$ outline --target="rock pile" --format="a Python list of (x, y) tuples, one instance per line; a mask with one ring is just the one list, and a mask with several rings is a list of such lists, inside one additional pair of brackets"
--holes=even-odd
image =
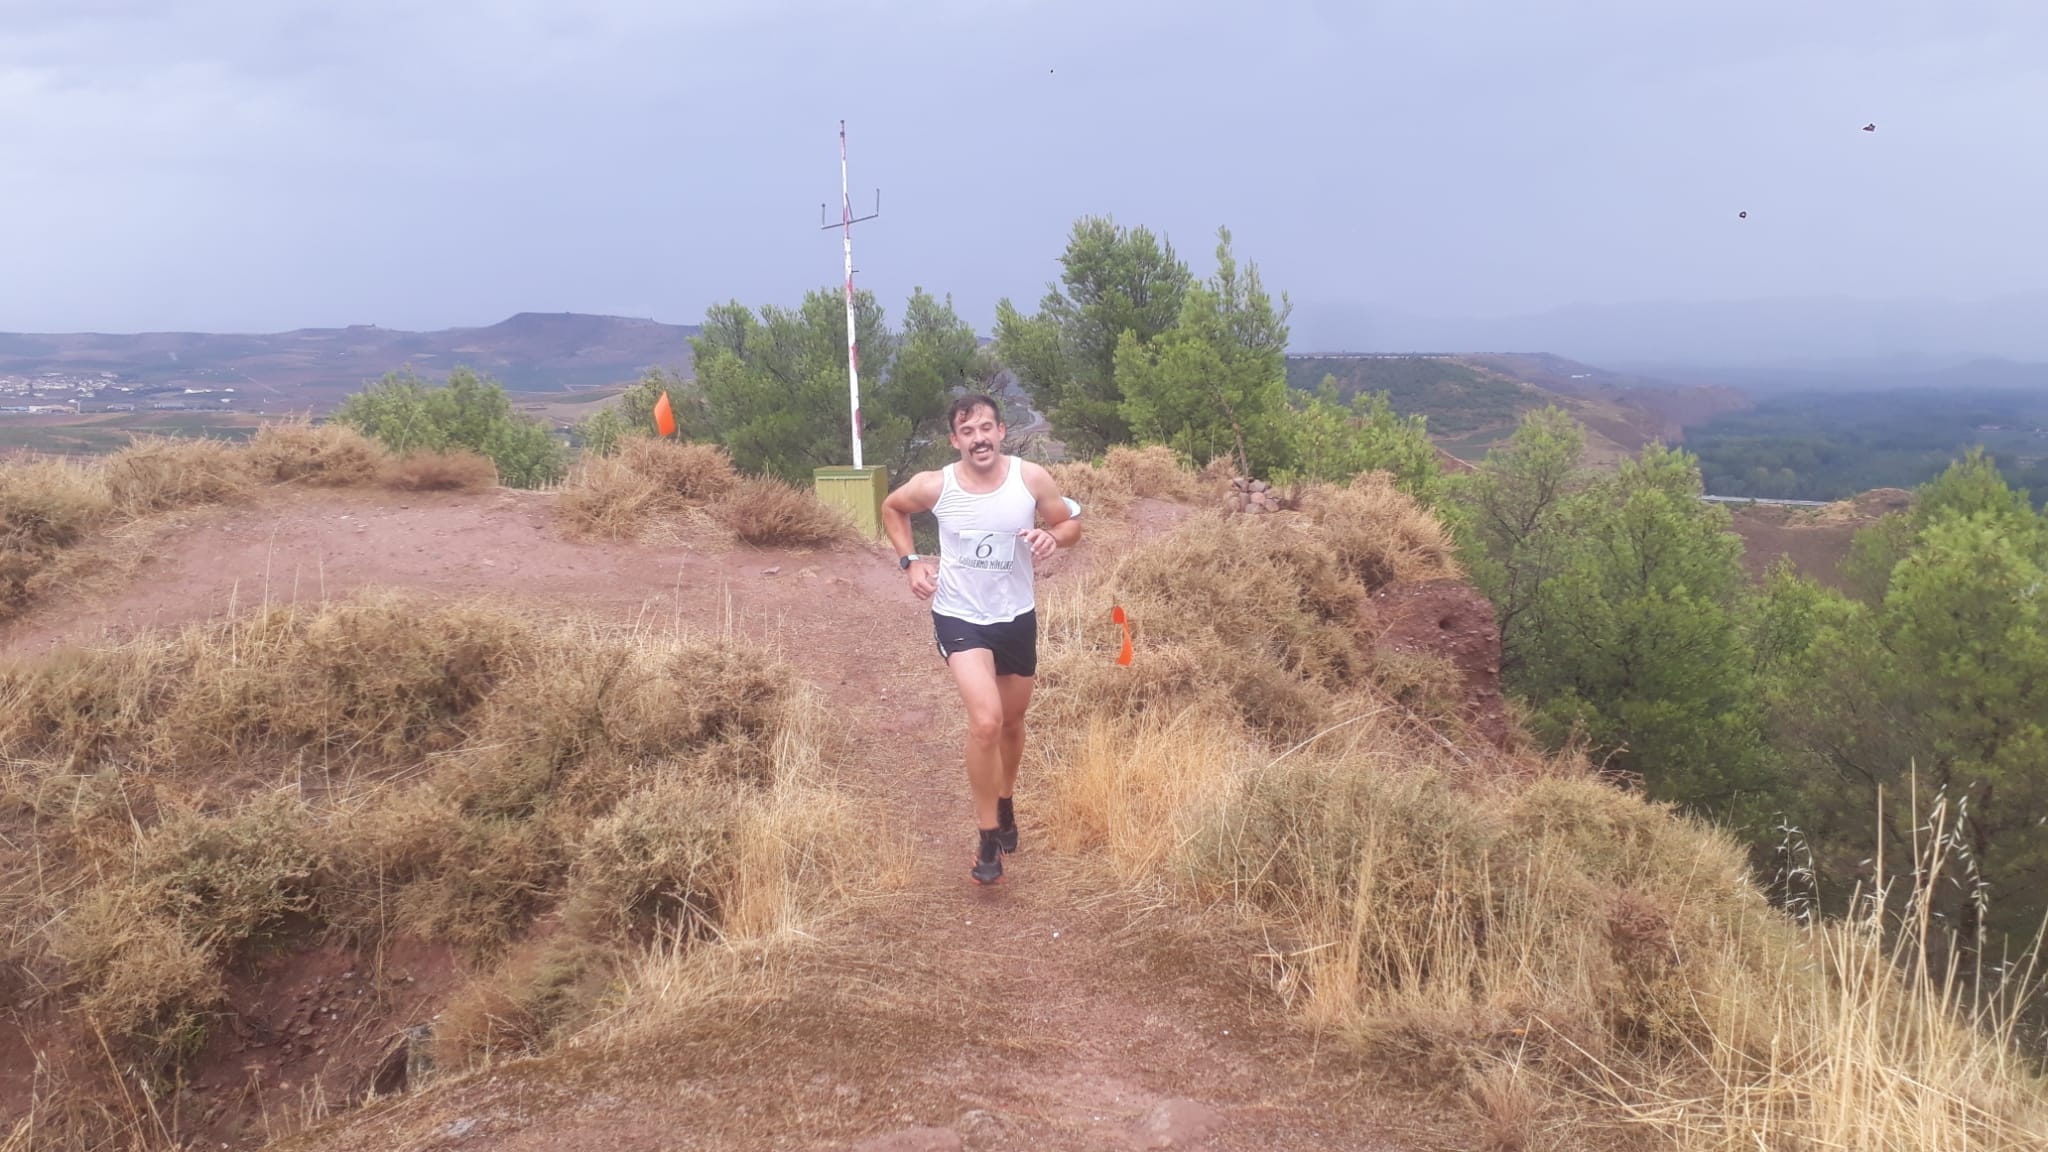
[(1287, 503), (1278, 491), (1274, 490), (1264, 481), (1235, 477), (1230, 482), (1230, 488), (1225, 497), (1225, 512), (1231, 514), (1243, 513), (1258, 514), (1280, 511), (1287, 507)]

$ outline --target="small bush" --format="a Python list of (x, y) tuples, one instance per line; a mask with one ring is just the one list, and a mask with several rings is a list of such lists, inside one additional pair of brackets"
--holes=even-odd
[(247, 489), (252, 479), (239, 448), (220, 440), (149, 436), (140, 437), (105, 460), (103, 475), (116, 511), (131, 516), (220, 502)]
[(573, 533), (607, 539), (632, 538), (645, 529), (651, 516), (672, 510), (672, 502), (666, 498), (654, 480), (637, 471), (617, 457), (598, 457), (581, 460), (558, 500), (559, 511)]
[(340, 758), (419, 754), (455, 744), (467, 719), (530, 643), (522, 620), (477, 605), (428, 610), (401, 596), (377, 595), (315, 609), (280, 606), (102, 650), (67, 650), (45, 661), (0, 669), (0, 755), (122, 755), (142, 764), (219, 771), (223, 758), (313, 748)]
[(1391, 583), (1459, 577), (1452, 541), (1439, 520), (1407, 494), (1394, 487), (1389, 473), (1363, 473), (1349, 486), (1313, 485), (1304, 492), (1299, 506), (1345, 570), (1372, 591)]
[(1123, 477), (1084, 461), (1054, 463), (1048, 470), (1062, 494), (1072, 498), (1083, 506), (1084, 514), (1113, 515), (1126, 509), (1134, 497)]
[(472, 452), (456, 449), (443, 452), (413, 452), (390, 460), (383, 470), (381, 479), (385, 486), (406, 492), (434, 492), (438, 491), (479, 492), (495, 487), (498, 480), (496, 466), (489, 458)]
[(277, 483), (296, 482), (329, 487), (343, 487), (373, 483), (385, 464), (386, 452), (352, 428), (334, 424), (316, 425), (305, 422), (265, 424), (254, 435), (243, 450), (244, 463), (251, 476), (260, 482)]
[(219, 968), (248, 944), (277, 931), (313, 909), (313, 879), (317, 866), (304, 809), (287, 797), (271, 797), (231, 815), (180, 814), (155, 827), (136, 843), (131, 872), (104, 880), (85, 897), (56, 936), (55, 949), (81, 987), (79, 1003), (95, 1026), (154, 1076), (195, 1053), (204, 1041), (207, 1015), (221, 995)]
[(757, 546), (800, 546), (826, 544), (849, 538), (853, 528), (842, 514), (818, 501), (813, 494), (774, 478), (760, 477), (743, 480), (709, 506), (713, 517), (745, 543)]
[(720, 932), (738, 880), (740, 862), (734, 847), (750, 807), (747, 798), (730, 784), (670, 778), (628, 796), (613, 813), (595, 822), (585, 834), (569, 878), (570, 914), (603, 934), (647, 940), (661, 933), (671, 938), (698, 939), (712, 937)]
[(61, 573), (60, 552), (79, 543), (111, 513), (112, 501), (98, 472), (62, 461), (32, 461), (25, 463), (0, 464), (0, 622), (12, 617), (38, 596)]
[(205, 1042), (208, 1018), (223, 996), (217, 958), (170, 919), (142, 913), (115, 891), (101, 888), (85, 898), (58, 932), (53, 949), (82, 986), (77, 1005), (112, 1049), (132, 1060), (149, 1079), (157, 1079), (198, 1052)]
[(624, 442), (618, 457), (628, 468), (652, 481), (659, 492), (692, 502), (711, 500), (724, 495), (739, 482), (739, 477), (724, 449), (714, 444), (655, 438), (633, 437)]
[(1118, 445), (1108, 449), (1101, 468), (1134, 497), (1193, 502), (1201, 498), (1201, 486), (1194, 472), (1181, 463), (1172, 450), (1162, 445), (1153, 445), (1141, 448)]
[(92, 469), (61, 460), (37, 460), (24, 463), (0, 463), (0, 550), (60, 548), (78, 544), (111, 510), (111, 498), (101, 477)]
[(320, 865), (308, 811), (292, 797), (275, 793), (228, 815), (178, 814), (160, 824), (138, 843), (133, 883), (146, 914), (175, 921), (191, 938), (225, 957), (247, 944), (270, 938), (314, 909), (314, 877)]

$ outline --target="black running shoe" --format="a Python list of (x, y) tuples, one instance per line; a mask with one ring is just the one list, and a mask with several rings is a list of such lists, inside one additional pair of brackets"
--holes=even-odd
[(987, 885), (995, 883), (1001, 879), (1003, 871), (998, 830), (980, 830), (978, 850), (970, 875), (978, 884)]
[(1018, 846), (1018, 832), (1014, 815), (1013, 798), (1001, 796), (998, 800), (999, 842), (1000, 849), (1005, 855), (1015, 853)]

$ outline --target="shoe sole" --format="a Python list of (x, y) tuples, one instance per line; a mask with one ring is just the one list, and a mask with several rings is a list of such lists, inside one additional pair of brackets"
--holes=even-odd
[(970, 878), (980, 886), (990, 886), (1000, 881), (1003, 877), (1003, 873), (999, 869), (994, 876), (988, 879), (984, 879), (974, 873), (973, 868), (980, 866), (977, 859), (970, 869)]

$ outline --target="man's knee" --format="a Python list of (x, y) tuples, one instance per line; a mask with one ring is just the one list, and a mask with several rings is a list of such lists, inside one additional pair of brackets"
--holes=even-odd
[(1005, 725), (1001, 713), (996, 712), (988, 713), (970, 713), (968, 720), (968, 737), (971, 742), (990, 744), (997, 742), (1003, 735)]

